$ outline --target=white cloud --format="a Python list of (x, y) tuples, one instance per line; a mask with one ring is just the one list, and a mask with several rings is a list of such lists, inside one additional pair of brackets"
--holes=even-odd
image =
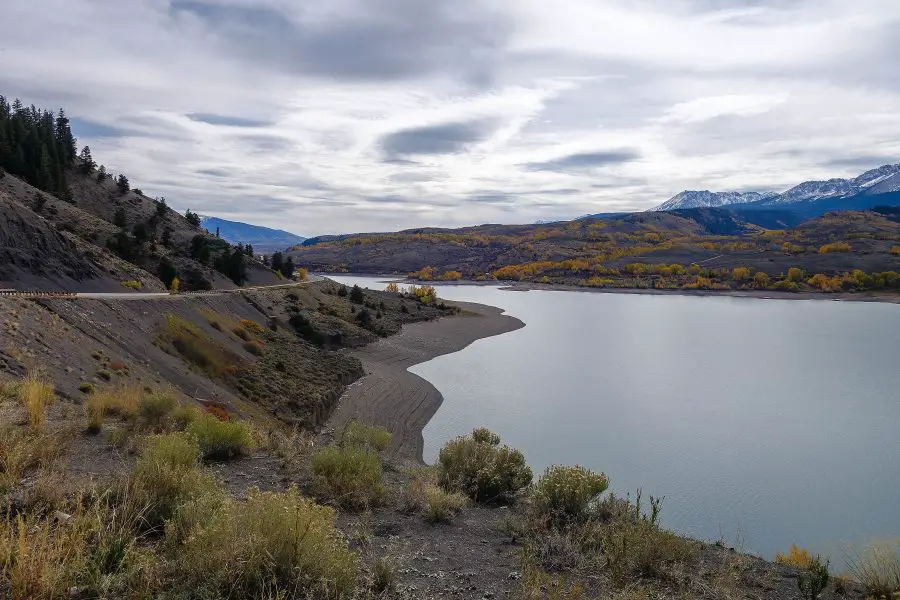
[(455, 3), (423, 3), (419, 0), (346, 0), (314, 4), (276, 0), (5, 0), (0, 7), (0, 92), (46, 107), (65, 106), (96, 156), (150, 194), (166, 195), (174, 206), (311, 234), (486, 222), (519, 222), (570, 217), (589, 212), (647, 208), (686, 188), (782, 188), (806, 179), (856, 174), (868, 158), (900, 161), (900, 69), (895, 62), (900, 4), (890, 0), (561, 0), (551, 6), (538, 0), (461, 0)]

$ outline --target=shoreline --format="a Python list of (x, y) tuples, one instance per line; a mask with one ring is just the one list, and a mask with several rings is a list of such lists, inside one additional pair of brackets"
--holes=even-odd
[(463, 312), (436, 320), (405, 325), (400, 333), (348, 352), (360, 360), (366, 374), (345, 390), (326, 426), (335, 430), (356, 419), (384, 427), (393, 435), (387, 451), (393, 458), (424, 465), (423, 453), (424, 447), (423, 430), (442, 404), (443, 396), (430, 382), (407, 371), (411, 367), (443, 355), (458, 352), (478, 340), (514, 331), (525, 327), (525, 323), (496, 307), (479, 304), (453, 301), (448, 303), (459, 307)]
[[(355, 277), (383, 278), (385, 282), (394, 282), (407, 285), (456, 286), (494, 286), (503, 291), (523, 292), (528, 291), (557, 291), (590, 293), (706, 297), (732, 297), (763, 300), (806, 300), (900, 304), (900, 294), (895, 293), (811, 292), (807, 291), (795, 292), (788, 292), (773, 290), (700, 290), (637, 288), (595, 288), (556, 284), (545, 284), (523, 281), (503, 281), (499, 280), (483, 281), (464, 280), (450, 281), (421, 281), (394, 274), (341, 273), (336, 275)], [(320, 274), (327, 278), (330, 274)]]

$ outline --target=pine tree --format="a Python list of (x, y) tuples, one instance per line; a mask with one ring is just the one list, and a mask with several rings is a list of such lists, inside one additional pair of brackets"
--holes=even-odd
[(79, 171), (83, 174), (90, 175), (94, 172), (96, 165), (93, 159), (89, 146), (85, 146), (80, 153), (80, 159), (81, 163), (79, 166)]
[(127, 178), (124, 174), (120, 174), (116, 181), (117, 188), (120, 195), (124, 195), (128, 193), (130, 189), (130, 184)]
[(284, 265), (281, 271), (284, 276), (291, 279), (294, 275), (295, 267), (292, 257), (288, 256), (284, 261)]
[(271, 266), (272, 270), (280, 273), (284, 266), (284, 258), (282, 252), (275, 252), (271, 258)]
[(185, 214), (186, 219), (193, 228), (199, 229), (201, 225), (201, 220), (199, 214), (195, 213), (188, 209)]
[(102, 182), (106, 180), (108, 178), (108, 174), (105, 165), (100, 165), (97, 175), (97, 180), (98, 182)]

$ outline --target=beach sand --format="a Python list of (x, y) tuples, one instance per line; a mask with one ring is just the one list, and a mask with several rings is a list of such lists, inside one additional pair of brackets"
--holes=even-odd
[(340, 399), (337, 407), (328, 424), (330, 428), (339, 429), (349, 421), (356, 419), (384, 427), (392, 433), (392, 440), (387, 452), (393, 459), (409, 463), (422, 463), (423, 445), (423, 429), (439, 408), (443, 400), (441, 393), (429, 382), (409, 372), (407, 368), (442, 355), (459, 351), (477, 340), (509, 332), (525, 326), (519, 319), (503, 314), (502, 309), (478, 304), (459, 302), (447, 303), (461, 307), (461, 314), (434, 321), (405, 325), (400, 333), (350, 352), (362, 361), (366, 376), (351, 385)]

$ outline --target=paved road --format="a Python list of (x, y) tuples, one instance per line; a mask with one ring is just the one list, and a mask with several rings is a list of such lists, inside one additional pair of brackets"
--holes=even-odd
[(232, 294), (247, 291), (283, 288), (295, 287), (322, 280), (322, 277), (310, 275), (309, 279), (304, 282), (297, 282), (267, 286), (258, 286), (225, 290), (215, 290), (199, 292), (187, 292), (174, 295), (167, 292), (125, 292), (103, 293), (57, 292), (34, 292), (22, 290), (0, 290), (0, 297), (4, 296), (22, 298), (51, 298), (74, 299), (107, 299), (140, 300), (164, 298), (183, 298), (204, 295), (217, 295)]

